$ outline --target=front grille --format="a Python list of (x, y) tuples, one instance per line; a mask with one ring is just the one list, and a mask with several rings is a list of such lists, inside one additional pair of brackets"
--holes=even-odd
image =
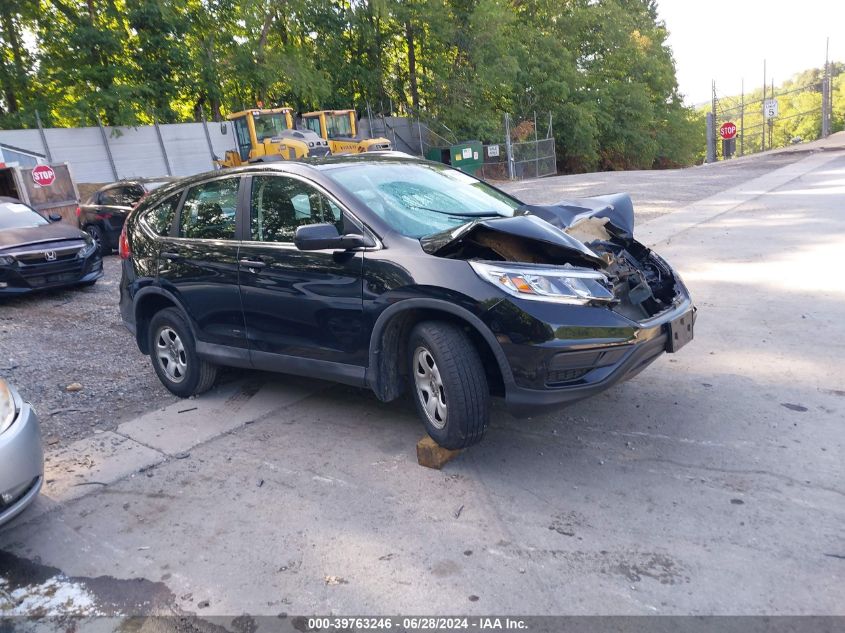
[[(78, 252), (79, 248), (61, 250), (49, 250), (41, 252), (30, 252), (17, 255), (16, 259), (23, 264), (35, 264), (61, 262), (75, 259)], [(53, 257), (51, 260), (47, 257)]]
[(547, 386), (555, 386), (576, 380), (582, 377), (588, 373), (591, 369), (572, 369), (568, 370), (548, 371), (546, 381)]
[(20, 264), (16, 272), (31, 286), (38, 286), (73, 281), (82, 275), (85, 261), (74, 258), (70, 260), (57, 261), (45, 263), (26, 265)]

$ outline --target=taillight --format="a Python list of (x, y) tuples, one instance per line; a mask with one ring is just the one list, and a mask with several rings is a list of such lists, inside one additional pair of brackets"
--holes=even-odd
[(119, 239), (119, 256), (123, 259), (129, 259), (132, 255), (131, 251), (129, 247), (127, 236), (127, 227), (124, 223)]
[(77, 206), (75, 211), (76, 215), (77, 218), (81, 217), (81, 212), (82, 214), (81, 207), (79, 206)]

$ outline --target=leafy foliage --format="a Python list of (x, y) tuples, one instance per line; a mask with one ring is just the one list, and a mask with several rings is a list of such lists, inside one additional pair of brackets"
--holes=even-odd
[(46, 125), (67, 126), (96, 124), (125, 125), (219, 118), (260, 102), (267, 106), (286, 104), (301, 110), (347, 107), (405, 113), (433, 121), (459, 138), (502, 141), (504, 112), (517, 120), (532, 119), (534, 112), (552, 112), (560, 166), (569, 171), (677, 166), (692, 162), (704, 144), (702, 118), (681, 104), (665, 25), (659, 20), (653, 0), (285, 0), (4, 0), (0, 12), (0, 127), (34, 126), (37, 109)]

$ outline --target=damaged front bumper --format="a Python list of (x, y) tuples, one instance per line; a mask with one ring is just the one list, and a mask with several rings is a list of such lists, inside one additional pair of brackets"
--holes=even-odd
[(482, 317), (499, 344), (508, 368), (502, 372), (507, 407), (519, 417), (589, 397), (639, 373), (664, 352), (675, 352), (692, 339), (696, 312), (689, 293), (678, 275), (665, 260), (634, 238), (634, 215), (632, 199), (624, 193), (594, 198), (574, 200), (548, 206), (524, 205), (511, 217), (483, 218), (421, 239), (422, 250), (438, 257), (467, 261), (478, 276), (505, 296), (491, 305)]
[(508, 410), (517, 417), (529, 416), (592, 396), (636, 375), (665, 352), (673, 352), (692, 339), (696, 310), (688, 294), (684, 291), (677, 298), (673, 307), (652, 318), (637, 322), (604, 307), (552, 306), (535, 302), (505, 300), (490, 309), (484, 319), (495, 335), (510, 366), (511, 376), (505, 378), (505, 397)]

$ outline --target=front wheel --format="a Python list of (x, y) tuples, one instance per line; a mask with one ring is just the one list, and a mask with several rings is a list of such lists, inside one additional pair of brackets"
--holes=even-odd
[(149, 324), (149, 349), (153, 367), (163, 385), (174, 394), (183, 398), (202, 393), (210, 389), (214, 384), (217, 374), (217, 367), (198, 357), (192, 333), (181, 313), (176, 308), (167, 308), (155, 314)]
[(90, 225), (85, 228), (85, 230), (92, 239), (97, 248), (98, 253), (102, 256), (107, 256), (111, 251), (110, 247), (107, 245), (103, 231), (99, 226), (94, 225)]
[(465, 448), (480, 441), (489, 422), (490, 397), (486, 374), (477, 350), (465, 332), (452, 323), (440, 321), (426, 321), (415, 326), (410, 335), (407, 352), (410, 362), (409, 370), (416, 408), (426, 427), (427, 432), (439, 445), (449, 449)]

